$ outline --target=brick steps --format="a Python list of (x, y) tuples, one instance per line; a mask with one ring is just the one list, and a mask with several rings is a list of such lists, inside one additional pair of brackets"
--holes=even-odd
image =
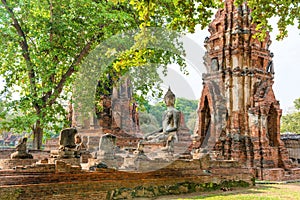
[[(81, 172), (80, 174), (60, 173), (20, 173), (14, 172), (3, 174), (1, 174), (0, 186), (6, 185), (35, 184), (49, 183), (68, 182), (79, 182), (88, 180), (91, 181), (117, 180), (135, 180), (140, 178), (141, 173), (130, 173), (118, 171), (113, 172)], [(150, 178), (165, 177), (181, 177), (182, 175), (181, 170), (169, 170), (167, 171), (158, 171), (150, 173), (143, 173), (143, 177), (146, 179)]]

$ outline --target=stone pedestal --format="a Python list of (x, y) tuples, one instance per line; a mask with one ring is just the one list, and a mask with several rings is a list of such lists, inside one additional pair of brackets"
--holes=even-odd
[(128, 156), (124, 158), (124, 161), (121, 167), (120, 166), (120, 170), (125, 171), (136, 171), (137, 169), (135, 162), (135, 157), (132, 156)]
[(0, 162), (0, 168), (3, 169), (13, 169), (15, 167), (20, 166), (24, 167), (28, 165), (31, 165), (37, 162), (39, 160), (35, 159), (1, 159)]
[(115, 169), (119, 169), (119, 168), (122, 164), (124, 161), (124, 159), (120, 157), (115, 157), (111, 159), (99, 158), (89, 158), (88, 161), (88, 165), (89, 167), (94, 166), (95, 166), (100, 163), (105, 163), (105, 166), (106, 164), (108, 168)]
[(11, 154), (11, 159), (33, 159), (33, 156), (30, 154), (24, 151), (17, 151)]
[(80, 157), (80, 152), (73, 149), (68, 149), (70, 150), (64, 149), (66, 150), (52, 150), (50, 153), (50, 157), (53, 158), (63, 159), (78, 158)]
[(83, 163), (88, 163), (88, 159), (91, 158), (92, 158), (92, 156), (90, 152), (88, 151), (82, 151), (84, 152), (80, 152), (80, 162)]
[(50, 163), (48, 164), (55, 164), (57, 160), (58, 161), (59, 161), (63, 162), (67, 164), (78, 166), (80, 166), (80, 158), (49, 158), (48, 162)]
[(74, 158), (72, 159), (63, 159), (55, 160), (55, 169), (56, 173), (80, 173), (82, 168), (81, 169), (80, 160), (79, 158)]

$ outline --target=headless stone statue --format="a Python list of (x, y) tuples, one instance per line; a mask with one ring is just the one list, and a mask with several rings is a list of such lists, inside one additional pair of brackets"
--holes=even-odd
[(146, 135), (144, 138), (146, 141), (153, 142), (166, 142), (166, 146), (162, 149), (169, 152), (173, 152), (174, 150), (174, 141), (177, 140), (177, 135), (176, 133), (179, 126), (180, 114), (180, 112), (174, 108), (175, 100), (175, 96), (173, 92), (169, 88), (164, 98), (165, 103), (167, 107), (167, 109), (163, 114), (162, 124), (162, 128), (157, 131), (151, 133)]
[(72, 149), (76, 147), (75, 140), (75, 135), (77, 134), (77, 130), (74, 128), (66, 128), (68, 129), (63, 129), (60, 134), (59, 138), (59, 142), (60, 146), (59, 149), (62, 150), (68, 149)]
[(33, 159), (33, 156), (31, 154), (27, 153), (27, 139), (26, 137), (19, 139), (19, 143), (16, 147), (16, 153), (15, 151), (12, 155), (11, 153), (11, 159)]
[(98, 153), (101, 158), (106, 159), (114, 159), (115, 151), (116, 136), (115, 136), (111, 134), (107, 133), (101, 137), (99, 144), (99, 151)]
[(63, 129), (60, 133), (59, 140), (59, 145), (60, 145), (58, 150), (52, 150), (51, 153), (51, 157), (56, 158), (79, 158), (80, 156), (81, 144), (81, 139), (79, 135), (77, 135), (77, 131), (76, 128), (65, 128), (67, 129)]

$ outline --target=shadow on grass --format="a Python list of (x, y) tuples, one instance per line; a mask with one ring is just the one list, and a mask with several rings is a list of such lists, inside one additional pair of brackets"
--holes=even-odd
[[(178, 200), (199, 199), (214, 199), (219, 200), (217, 199), (223, 200), (224, 198), (227, 199), (249, 200), (256, 199), (261, 199), (266, 200), (277, 199), (279, 198), (265, 197), (261, 197), (253, 198), (253, 194), (258, 196), (262, 195), (266, 192), (264, 191), (275, 190), (276, 188), (277, 187), (270, 185), (259, 185), (255, 186), (252, 186), (248, 188), (243, 187), (233, 188), (228, 188), (229, 191), (216, 190), (214, 191), (208, 192), (204, 192), (201, 194), (191, 194), (191, 196), (186, 198), (174, 198)], [(250, 196), (246, 197), (248, 196), (246, 195), (252, 195)]]
[(156, 197), (150, 199), (161, 200), (191, 200), (196, 199), (219, 200), (281, 200), (300, 199), (300, 183), (289, 183), (287, 184), (257, 184), (256, 186), (244, 187), (229, 187), (227, 191), (223, 191), (219, 188), (215, 190), (190, 193), (178, 195), (171, 195)]
[[(261, 185), (257, 186), (253, 186), (248, 188), (231, 188), (231, 190), (230, 191), (226, 191), (218, 190), (201, 194), (198, 196), (196, 196), (189, 199), (199, 199), (214, 198), (214, 196), (217, 200), (219, 197), (221, 198), (232, 196), (232, 197), (236, 196), (237, 199), (253, 199), (253, 197), (243, 197), (239, 195), (246, 195), (255, 194), (253, 195), (259, 194), (263, 194), (265, 190), (266, 191), (267, 191), (271, 189), (276, 189), (276, 187), (268, 185)], [(184, 199), (186, 199), (185, 197)]]

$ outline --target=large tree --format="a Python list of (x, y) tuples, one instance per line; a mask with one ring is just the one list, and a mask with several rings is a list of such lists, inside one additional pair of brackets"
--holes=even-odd
[[(11, 111), (18, 114), (8, 125), (16, 130), (23, 130), (32, 131), (34, 135), (34, 144), (37, 149), (41, 149), (43, 130), (53, 128), (57, 121), (63, 123), (65, 112), (63, 105), (64, 100), (68, 100), (70, 88), (73, 79), (73, 75), (78, 69), (84, 58), (99, 44), (104, 40), (124, 30), (140, 27), (142, 30), (147, 26), (153, 25), (160, 26), (164, 23), (173, 23), (183, 13), (179, 12), (186, 6), (172, 1), (162, 1), (155, 3), (148, 1), (112, 2), (108, 1), (86, 0), (25, 0), (21, 1), (11, 0), (1, 0), (0, 13), (0, 61), (1, 65), (0, 74), (5, 78), (5, 87), (4, 92), (8, 91), (17, 92), (20, 98), (10, 100)], [(196, 24), (194, 16), (185, 15), (186, 22), (181, 21), (176, 29), (180, 31), (194, 28), (198, 21), (207, 24), (209, 16), (213, 13), (207, 8), (214, 7), (210, 0), (201, 14)], [(114, 69), (129, 67), (128, 62), (123, 64), (117, 63)], [(142, 59), (137, 52), (137, 64)], [(198, 11), (194, 10), (193, 14), (197, 15)], [(153, 8), (157, 11), (154, 15)], [(124, 54), (125, 58), (129, 54)]]
[(84, 0), (68, 1), (70, 0), (28, 1), (12, 1), (2, 0), (2, 4), (0, 8), (1, 37), (0, 46), (0, 59), (1, 67), (0, 72), (5, 80), (5, 91), (9, 90), (14, 92), (18, 92), (19, 99), (11, 101), (12, 111), (19, 114), (9, 123), (17, 132), (17, 128), (33, 132), (35, 147), (39, 149), (42, 143), (43, 129), (53, 129), (56, 121), (64, 121), (61, 115), (65, 115), (65, 110), (62, 105), (63, 101), (68, 99), (68, 88), (72, 81), (72, 74), (78, 69), (79, 65), (86, 55), (100, 42), (106, 38), (123, 29), (135, 28), (137, 24), (135, 13), (129, 5), (123, 4), (116, 5), (112, 3), (101, 1)]
[[(68, 100), (70, 88), (73, 80), (73, 74), (78, 71), (81, 63), (92, 50), (104, 40), (124, 30), (140, 27), (141, 32), (136, 41), (140, 45), (144, 44), (139, 38), (145, 38), (145, 29), (150, 26), (162, 27), (180, 32), (194, 32), (197, 24), (204, 28), (208, 23), (214, 9), (221, 5), (219, 0), (198, 0), (194, 1), (166, 0), (157, 1), (151, 0), (118, 0), (105, 1), (97, 0), (1, 0), (0, 9), (0, 62), (1, 66), (0, 73), (5, 78), (5, 87), (4, 92), (17, 92), (20, 98), (10, 100), (11, 112), (16, 113), (15, 117), (8, 125), (16, 130), (31, 130), (34, 135), (34, 146), (39, 149), (42, 143), (43, 130), (53, 129), (57, 121), (63, 123), (65, 112), (63, 105), (64, 100)], [(299, 19), (299, 10), (292, 7), (299, 5), (293, 1), (275, 1), (271, 3), (262, 0), (259, 4), (263, 9), (264, 16), (259, 13), (261, 8), (255, 7), (254, 0), (248, 2), (250, 7), (257, 10), (253, 16), (254, 21), (259, 18), (264, 26), (263, 19), (267, 19), (274, 14), (274, 9), (270, 9), (268, 5), (275, 5), (284, 11), (275, 13), (281, 17), (283, 26), (279, 26), (284, 30), (286, 24), (290, 24), (293, 19)], [(145, 59), (145, 55), (153, 56), (153, 49), (143, 49), (137, 50), (133, 48), (120, 55), (111, 69), (117, 72), (125, 68), (142, 63)], [(162, 52), (155, 55), (164, 55)], [(289, 12), (290, 8), (294, 11)]]

